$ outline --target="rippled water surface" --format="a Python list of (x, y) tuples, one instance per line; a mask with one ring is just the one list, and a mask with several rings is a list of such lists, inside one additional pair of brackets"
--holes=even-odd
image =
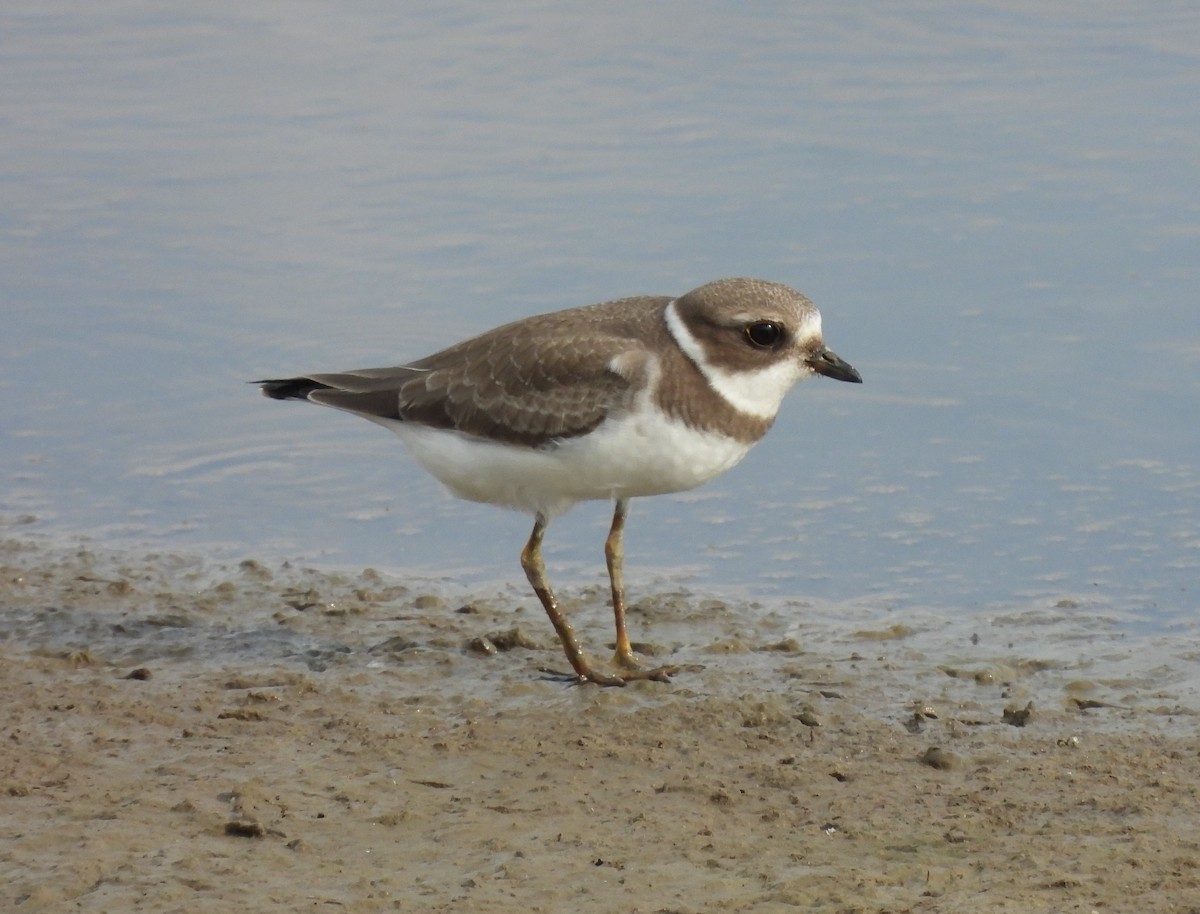
[[(547, 6), (543, 4), (175, 4), (11, 0), (0, 45), (0, 290), (5, 314), (0, 344), (0, 515), (7, 537), (302, 562), (440, 576), (451, 582), (523, 581), (515, 558), (529, 527), (525, 517), (448, 499), (382, 430), (343, 414), (264, 400), (245, 382), (256, 377), (403, 362), (504, 320), (633, 293), (676, 294), (721, 275), (756, 275), (797, 285), (822, 307), (828, 343), (863, 372), (862, 387), (813, 380), (792, 393), (773, 431), (736, 470), (699, 491), (635, 502), (627, 539), (630, 585), (848, 603), (953, 618), (964, 609), (1079, 607), (1132, 629), (1177, 630), (1194, 624), (1200, 563), (1200, 173), (1200, 11), (1188, 3), (866, 3)], [(606, 508), (587, 504), (555, 524), (546, 545), (553, 575), (574, 585), (602, 580)]]

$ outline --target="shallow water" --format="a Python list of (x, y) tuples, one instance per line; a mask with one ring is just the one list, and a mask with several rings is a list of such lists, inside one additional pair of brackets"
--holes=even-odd
[[(333, 572), (281, 562), (215, 562), (199, 555), (48, 547), (0, 538), (0, 645), (14, 654), (61, 658), (76, 666), (108, 670), (118, 678), (140, 668), (171, 677), (217, 669), (235, 675), (265, 669), (337, 679), (373, 672), (359, 687), (379, 693), (381, 701), (423, 699), (448, 712), (481, 704), (492, 712), (535, 702), (570, 703), (569, 688), (544, 689), (547, 673), (567, 667), (542, 610), (517, 587), (483, 588), (374, 571)], [(895, 609), (873, 601), (837, 602), (767, 597), (754, 601), (714, 596), (712, 589), (659, 580), (628, 608), (634, 647), (652, 664), (681, 666), (676, 685), (702, 695), (799, 697), (853, 682), (855, 709), (870, 717), (900, 722), (917, 707), (973, 713), (983, 706), (1034, 704), (1045, 712), (1079, 714), (1091, 701), (1100, 717), (1092, 726), (1167, 725), (1195, 728), (1200, 700), (1200, 635), (1193, 624), (1158, 633), (1139, 629), (1137, 619), (1104, 605), (1067, 602), (1036, 608), (989, 607), (969, 614), (917, 607)], [(592, 659), (602, 662), (612, 649), (611, 618), (604, 586), (564, 589), (564, 605)], [(633, 690), (635, 703), (656, 702), (654, 691)]]
[[(811, 381), (792, 394), (772, 434), (732, 473), (696, 492), (635, 503), (627, 540), (630, 589), (808, 601), (844, 612), (921, 613), (950, 626), (962, 614), (1046, 612), (1063, 602), (1127, 633), (1169, 633), (1193, 626), (1200, 552), (1200, 315), (1197, 311), (1200, 12), (1171, 2), (1135, 12), (1117, 3), (817, 4), (745, 8), (620, 5), (580, 9), (375, 4), (344, 10), (215, 2), (165, 13), (149, 3), (13, 2), (5, 14), (0, 292), (6, 307), (0, 350), (0, 513), (9, 536), (102, 545), (437, 576), (453, 586), (523, 586), (516, 558), (528, 520), (447, 498), (384, 432), (345, 415), (263, 400), (245, 380), (284, 373), (401, 362), (506, 319), (633, 293), (678, 293), (719, 275), (758, 275), (799, 286), (823, 308), (828, 343), (864, 373), (862, 388)], [(554, 578), (574, 587), (600, 581), (606, 509), (584, 505), (552, 527), (546, 549)]]

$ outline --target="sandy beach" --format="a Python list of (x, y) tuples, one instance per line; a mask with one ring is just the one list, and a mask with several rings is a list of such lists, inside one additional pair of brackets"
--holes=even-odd
[[(1200, 898), (1200, 741), (1194, 700), (1169, 684), (1189, 656), (1145, 658), (1143, 675), (1106, 674), (1104, 643), (1087, 664), (1058, 662), (1012, 647), (986, 625), (972, 644), (944, 645), (939, 657), (906, 625), (851, 629), (824, 643), (779, 636), (779, 612), (676, 594), (653, 595), (634, 604), (630, 620), (658, 661), (688, 665), (670, 684), (636, 683), (620, 690), (565, 685), (541, 671), (563, 665), (549, 625), (517, 591), (465, 602), (366, 570), (350, 574), (158, 554), (104, 555), (9, 540), (0, 545), (4, 716), (0, 754), (0, 908), (21, 912), (250, 910), (254, 911), (697, 912), (810, 910), (836, 912), (1195, 912)], [(571, 613), (593, 646), (607, 632), (603, 592), (572, 593)], [(675, 633), (704, 632), (685, 644)]]

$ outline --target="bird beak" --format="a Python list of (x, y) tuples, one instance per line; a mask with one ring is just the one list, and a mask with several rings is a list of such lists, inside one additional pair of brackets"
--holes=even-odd
[(825, 348), (812, 357), (806, 360), (806, 364), (817, 373), (836, 380), (854, 383), (862, 383), (862, 378), (859, 372), (829, 349)]

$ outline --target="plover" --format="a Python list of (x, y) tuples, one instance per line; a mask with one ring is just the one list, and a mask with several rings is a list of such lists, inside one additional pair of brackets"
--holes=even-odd
[[(860, 384), (860, 373), (824, 345), (819, 311), (804, 295), (782, 284), (746, 278), (716, 280), (680, 296), (633, 297), (530, 317), (510, 323), (405, 365), (257, 381), (268, 398), (305, 400), (354, 413), (393, 431), (406, 444), (418, 463), (460, 498), (518, 509), (534, 515), (533, 529), (519, 556), (523, 570), (551, 621), (578, 681), (619, 686), (632, 679), (666, 680), (678, 667), (642, 668), (626, 631), (622, 537), (631, 498), (689, 490), (732, 468), (771, 427), (786, 393), (795, 383), (814, 374)], [(614, 674), (591, 665), (548, 582), (541, 547), (548, 523), (578, 501), (608, 499), (616, 504), (605, 547), (616, 630)]]

